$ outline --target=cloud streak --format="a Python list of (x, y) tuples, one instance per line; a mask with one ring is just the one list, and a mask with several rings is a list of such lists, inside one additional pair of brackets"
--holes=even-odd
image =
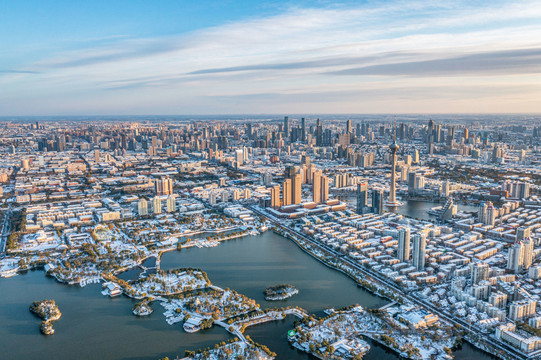
[[(470, 87), (487, 102), (505, 103), (509, 112), (538, 112), (532, 101), (541, 91), (541, 4), (535, 1), (490, 3), (478, 5), (467, 2), (393, 2), (387, 3), (368, 3), (354, 7), (290, 8), (278, 15), (244, 20), (191, 32), (154, 38), (113, 37), (104, 43), (87, 43), (82, 49), (59, 52), (23, 66), (34, 71), (6, 69), (0, 72), (0, 88), (10, 88), (9, 94), (0, 92), (1, 111), (10, 114), (23, 112), (41, 95), (64, 109), (71, 100), (70, 110), (77, 103), (83, 112), (92, 107), (94, 113), (116, 109), (121, 113), (175, 113), (205, 113), (214, 112), (259, 113), (273, 109), (278, 112), (311, 112), (310, 107), (328, 106), (327, 112), (364, 112), (366, 105), (354, 99), (375, 94), (386, 106), (379, 111), (412, 110), (401, 102), (392, 101), (400, 91), (410, 89), (408, 99), (422, 112), (436, 105), (432, 103), (423, 108), (423, 98), (436, 99), (441, 110), (463, 111), (473, 106), (474, 99), (468, 95)], [(507, 94), (512, 101), (501, 101)], [(453, 103), (445, 104), (445, 95)], [(438, 87), (432, 86), (437, 77)], [(523, 99), (515, 99), (518, 92)], [(463, 108), (457, 108), (457, 100)]]
[(428, 77), (449, 76), (478, 76), (499, 75), (530, 74), (541, 73), (541, 48), (533, 49), (522, 49), (481, 53), (443, 59), (376, 65), (354, 68), (326, 73), (329, 75), (344, 75), (348, 76), (355, 75), (400, 76)]

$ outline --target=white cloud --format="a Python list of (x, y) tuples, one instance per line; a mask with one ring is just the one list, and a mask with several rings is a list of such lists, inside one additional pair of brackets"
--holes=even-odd
[[(497, 101), (500, 111), (535, 111), (530, 98), (540, 95), (541, 85), (530, 83), (521, 94), (524, 101), (516, 100), (514, 89), (526, 83), (525, 77), (515, 75), (528, 71), (535, 78), (538, 74), (535, 66), (518, 70), (511, 58), (508, 68), (502, 60), (497, 71), (480, 71), (482, 64), (448, 74), (428, 73), (429, 80), (437, 81), (438, 87), (426, 83), (421, 68), (407, 77), (381, 73), (344, 77), (332, 72), (354, 68), (395, 64), (393, 68), (400, 69), (400, 64), (433, 60), (449, 64), (449, 58), (522, 49), (541, 49), (541, 24), (535, 21), (541, 17), (541, 3), (533, 2), (495, 4), (491, 2), (477, 8), (465, 3), (435, 2), (396, 2), (391, 5), (369, 5), (352, 9), (338, 7), (323, 9), (290, 9), (280, 15), (237, 22), (171, 37), (140, 39), (115, 37), (105, 45), (67, 52), (39, 61), (24, 69), (7, 69), (0, 73), (0, 87), (9, 89), (9, 93), (0, 93), (1, 111), (7, 114), (26, 113), (30, 102), (41, 105), (32, 107), (37, 114), (42, 112), (57, 113), (73, 112), (96, 113), (260, 113), (269, 111), (320, 112), (408, 111), (414, 105), (420, 113), (436, 106), (441, 110), (464, 111), (473, 107), (471, 94), (464, 90), (464, 99), (456, 99), (461, 94), (445, 88), (458, 89), (457, 82), (467, 83), (472, 77), (476, 77), (476, 90), (484, 102)], [(371, 89), (379, 99), (369, 105), (355, 100), (358, 95), (367, 96), (362, 90)], [(413, 88), (412, 82), (416, 84), (406, 104), (403, 100), (393, 101), (399, 89)], [(295, 93), (304, 94), (297, 105), (286, 101), (284, 95)], [(514, 101), (504, 101), (507, 93)], [(250, 96), (258, 101), (243, 101)], [(338, 101), (336, 94), (341, 94), (343, 100)], [(36, 71), (29, 74), (14, 71)], [(446, 103), (446, 95), (452, 104)]]

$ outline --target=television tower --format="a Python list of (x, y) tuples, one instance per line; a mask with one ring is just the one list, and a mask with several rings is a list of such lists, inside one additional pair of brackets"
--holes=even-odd
[[(396, 141), (396, 125), (394, 122), (393, 127), (393, 143), (388, 147), (391, 151), (391, 157), (392, 155), (391, 164), (391, 177), (389, 195), (388, 200), (385, 205), (392, 208), (397, 207), (402, 205), (401, 203), (396, 201), (396, 174), (395, 170), (396, 164), (396, 158), (397, 160), (396, 154), (399, 148), (399, 146)], [(396, 123), (396, 118), (395, 121)]]

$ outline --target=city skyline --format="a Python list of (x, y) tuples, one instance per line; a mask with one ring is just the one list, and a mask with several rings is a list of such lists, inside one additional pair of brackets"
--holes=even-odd
[(362, 4), (348, 1), (337, 3), (315, 1), (262, 3), (206, 2), (191, 4), (186, 2), (128, 3), (51, 4), (31, 2), (9, 4), (0, 16), (0, 20), (9, 31), (0, 36), (6, 54), (0, 63), (0, 115), (102, 115), (185, 114), (389, 113), (539, 113), (537, 100), (541, 94), (541, 26), (537, 20), (541, 14), (541, 4), (531, 1), (513, 2), (501, 1), (485, 4), (430, 2), (369, 2)]
[[(391, 122), (386, 117), (296, 118), (286, 115), (277, 120), (247, 118), (243, 121), (198, 117), (102, 117), (9, 119), (1, 121), (0, 148), (0, 280), (1, 336), (6, 352), (11, 358), (105, 359), (144, 358), (165, 360), (182, 356), (187, 360), (246, 359), (260, 360), (325, 358), (358, 359), (365, 355), (383, 360), (397, 359), (400, 354), (412, 359), (541, 359), (541, 116), (453, 116), (430, 118), (413, 116)], [(131, 316), (150, 317), (153, 329), (132, 326)], [(115, 303), (95, 299), (102, 297), (120, 297)], [(35, 314), (44, 320), (37, 330)], [(200, 340), (194, 340), (192, 333), (202, 331)], [(47, 346), (40, 339), (48, 335)]]

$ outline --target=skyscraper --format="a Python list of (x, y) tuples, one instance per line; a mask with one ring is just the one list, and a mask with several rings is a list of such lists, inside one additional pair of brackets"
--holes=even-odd
[(352, 132), (352, 123), (351, 119), (348, 119), (346, 123), (346, 132), (347, 134), (351, 134)]
[(321, 180), (322, 174), (321, 170), (316, 170), (313, 174), (312, 184), (313, 202), (318, 203), (321, 201), (321, 194), (320, 190), (321, 186)]
[(289, 124), (289, 120), (288, 116), (285, 116), (284, 119), (284, 131), (286, 138), (289, 137), (289, 131), (290, 129)]
[(383, 191), (381, 190), (374, 190), (376, 189), (372, 190), (372, 213), (377, 214), (382, 214), (383, 212)]
[(283, 206), (286, 206), (291, 205), (292, 201), (292, 180), (290, 179), (285, 179), (283, 183), (283, 198), (282, 202)]
[(363, 214), (367, 206), (368, 188), (367, 183), (359, 183), (357, 186), (357, 214)]
[(271, 189), (271, 207), (275, 208), (279, 208), (281, 206), (280, 195), (280, 187), (281, 186), (277, 185), (272, 188)]
[(420, 271), (424, 270), (425, 265), (426, 245), (426, 237), (423, 235), (417, 234), (412, 235), (413, 245), (413, 264), (416, 269)]
[(316, 126), (316, 145), (318, 146), (322, 146), (323, 144), (323, 134), (322, 123), (320, 119), (317, 119)]
[(329, 178), (326, 176), (322, 176), (321, 179), (321, 189), (320, 187), (321, 195), (321, 202), (325, 202), (328, 201), (329, 197)]
[(410, 255), (410, 229), (409, 227), (407, 228), (402, 228), (399, 230), (398, 243), (398, 248), (397, 255), (398, 259), (402, 262), (406, 262), (409, 261)]
[(302, 195), (302, 179), (301, 174), (295, 174), (297, 175), (293, 176), (292, 183), (292, 204), (299, 204), (301, 203)]
[(304, 142), (306, 141), (306, 124), (304, 116), (301, 120), (301, 141)]

